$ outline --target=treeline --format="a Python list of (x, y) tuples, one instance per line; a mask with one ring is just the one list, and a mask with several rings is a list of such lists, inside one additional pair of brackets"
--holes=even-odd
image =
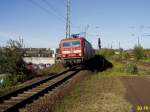
[(123, 50), (122, 48), (117, 50), (106, 48), (100, 49), (102, 50), (97, 51), (97, 54), (100, 54), (105, 57), (108, 58), (116, 59), (121, 60), (126, 60), (132, 58), (136, 59), (137, 60), (143, 60), (150, 59), (150, 49), (145, 49), (140, 45), (137, 46), (136, 44), (133, 49), (129, 50)]

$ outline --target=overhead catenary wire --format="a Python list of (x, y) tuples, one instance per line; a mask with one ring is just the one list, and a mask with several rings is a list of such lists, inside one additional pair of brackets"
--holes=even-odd
[(64, 16), (53, 6), (54, 5), (49, 2), (50, 1), (44, 0), (42, 0), (44, 4), (45, 3), (48, 7), (49, 5), (49, 9), (55, 13), (56, 15), (57, 13), (57, 17), (58, 16), (63, 19), (64, 19), (65, 22), (65, 16)]
[(53, 11), (51, 11), (44, 7), (40, 4), (37, 2), (33, 0), (27, 0), (34, 5), (42, 10), (46, 13), (48, 14), (52, 14), (54, 16), (60, 21), (64, 23), (66, 21), (64, 19), (60, 17)]
[[(50, 3), (50, 1), (47, 0), (41, 0), (41, 3), (37, 2), (36, 0), (28, 0), (31, 4), (35, 5), (37, 7), (42, 10), (42, 11), (50, 15), (52, 15), (55, 16), (55, 18), (57, 18), (57, 20), (59, 20), (62, 23), (64, 24), (66, 23), (66, 19), (67, 17), (64, 16)], [(70, 37), (70, 26), (71, 28), (77, 28), (77, 26), (74, 25), (71, 22), (69, 18), (69, 25), (68, 26), (69, 28), (67, 29), (69, 33), (66, 34), (69, 35), (68, 37)], [(62, 0), (64, 5), (66, 5), (65, 1)], [(48, 7), (44, 7), (44, 4), (47, 5)], [(69, 17), (70, 17), (70, 13), (69, 13)], [(41, 3), (44, 3), (44, 4), (41, 4)], [(69, 7), (69, 10), (70, 10), (70, 7)], [(70, 4), (69, 4), (70, 5)]]

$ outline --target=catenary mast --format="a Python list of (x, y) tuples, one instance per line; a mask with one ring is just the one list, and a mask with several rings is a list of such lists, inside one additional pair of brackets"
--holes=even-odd
[(70, 7), (71, 3), (70, 0), (67, 0), (67, 6), (66, 10), (67, 8), (66, 19), (66, 38), (70, 38)]

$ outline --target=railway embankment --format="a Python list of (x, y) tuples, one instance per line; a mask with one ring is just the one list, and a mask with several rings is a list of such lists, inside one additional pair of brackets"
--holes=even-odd
[(94, 73), (81, 82), (77, 84), (73, 90), (73, 91), (70, 92), (69, 95), (65, 96), (62, 101), (57, 103), (56, 107), (54, 112), (115, 112), (128, 112), (132, 110), (132, 104), (127, 100), (125, 95), (126, 91), (126, 89), (124, 85), (120, 79), (120, 77), (125, 75), (125, 71), (123, 74), (122, 69), (123, 65), (120, 63), (114, 63), (114, 67), (112, 68), (107, 69), (104, 71), (96, 73)]
[[(149, 101), (150, 103), (149, 96), (149, 89), (150, 77), (148, 73), (150, 72), (149, 66), (141, 64), (142, 63), (122, 63), (122, 61), (117, 61), (115, 60), (111, 61), (113, 65), (113, 68), (105, 69), (101, 70), (103, 71), (98, 71), (98, 73), (94, 73), (81, 82), (75, 86), (75, 88), (70, 92), (68, 96), (64, 97), (62, 101), (58, 103), (57, 104), (54, 112), (63, 112), (61, 111), (68, 112), (98, 112), (112, 112), (114, 111), (119, 112), (142, 111), (147, 112), (150, 110)], [(141, 71), (140, 67), (144, 67)]]

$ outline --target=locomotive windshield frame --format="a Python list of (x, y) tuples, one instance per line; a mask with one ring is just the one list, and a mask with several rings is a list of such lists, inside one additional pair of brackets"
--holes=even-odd
[(81, 41), (79, 40), (72, 40), (70, 41), (63, 41), (62, 43), (62, 47), (66, 47), (64, 48), (69, 47), (77, 47), (81, 46)]

